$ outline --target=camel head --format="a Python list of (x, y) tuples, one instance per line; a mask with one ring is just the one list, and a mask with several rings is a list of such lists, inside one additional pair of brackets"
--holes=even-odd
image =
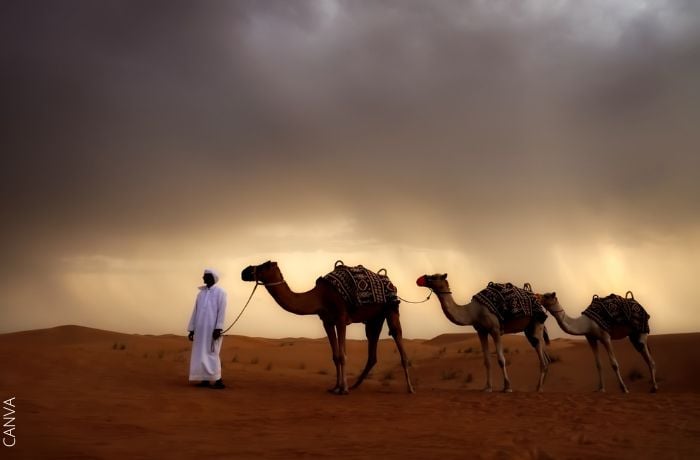
[(547, 310), (551, 312), (553, 311), (559, 311), (561, 307), (558, 307), (559, 302), (555, 291), (550, 293), (540, 294), (536, 294), (537, 299), (540, 304)]
[(260, 265), (254, 266), (253, 265), (246, 267), (241, 274), (242, 281), (249, 281), (260, 282), (264, 284), (273, 283), (283, 281), (283, 277), (277, 263), (272, 261), (268, 261)]
[(447, 274), (439, 274), (427, 275), (427, 274), (418, 278), (416, 282), (418, 286), (425, 287), (429, 288), (437, 293), (446, 293), (450, 292), (450, 288), (447, 279)]

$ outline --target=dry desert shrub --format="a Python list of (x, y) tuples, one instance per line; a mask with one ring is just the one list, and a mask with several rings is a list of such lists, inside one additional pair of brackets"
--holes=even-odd
[(456, 378), (459, 373), (460, 372), (455, 370), (449, 369), (451, 370), (443, 370), (441, 374), (442, 381), (443, 380), (451, 380)]
[(628, 374), (628, 379), (631, 381), (636, 381), (642, 379), (644, 377), (642, 373), (639, 369), (635, 367), (630, 370)]

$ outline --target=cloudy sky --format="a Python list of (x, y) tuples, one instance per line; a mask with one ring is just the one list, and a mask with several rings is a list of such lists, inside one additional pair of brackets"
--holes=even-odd
[[(404, 298), (420, 301), (426, 294), (414, 282), (423, 273), (447, 272), (458, 302), (465, 302), (489, 281), (531, 282), (537, 291), (556, 290), (563, 304), (578, 314), (596, 294), (631, 291), (651, 314), (652, 333), (700, 331), (697, 282), (700, 267), (700, 1), (639, 0), (307, 1), (9, 1), (0, 3), (0, 129), (2, 133), (0, 275), (0, 332), (73, 324), (137, 333), (184, 333), (203, 267), (213, 266), (222, 272), (221, 284), (229, 293), (229, 321), (238, 313), (253, 286), (239, 280), (242, 267), (276, 259), (293, 289), (306, 290), (339, 259), (375, 269), (385, 267)], [(324, 335), (319, 320), (282, 312), (262, 290), (232, 333), (272, 337)], [(449, 325), (434, 298), (426, 304), (401, 306), (404, 335), (415, 339), (464, 329)], [(353, 326), (349, 336), (362, 337), (363, 327)]]

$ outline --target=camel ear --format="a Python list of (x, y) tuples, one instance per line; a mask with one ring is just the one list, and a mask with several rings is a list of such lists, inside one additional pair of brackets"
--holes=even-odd
[(554, 291), (551, 293), (552, 297), (555, 297), (556, 299), (556, 292)]
[(447, 274), (445, 273), (446, 274), (442, 274), (440, 277), (441, 280), (443, 280), (447, 279)]

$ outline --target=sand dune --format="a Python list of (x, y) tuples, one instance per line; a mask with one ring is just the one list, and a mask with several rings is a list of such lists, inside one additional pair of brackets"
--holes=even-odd
[[(406, 340), (416, 395), (407, 395), (398, 356), (390, 339), (380, 342), (378, 365), (363, 386), (345, 398), (325, 393), (335, 376), (326, 339), (289, 338), (276, 340), (227, 335), (221, 354), (228, 389), (221, 391), (194, 388), (186, 382), (190, 346), (185, 337), (131, 335), (76, 326), (61, 327), (0, 335), (0, 355), (4, 367), (0, 376), (0, 398), (15, 397), (15, 447), (0, 449), (3, 458), (364, 458), (700, 458), (700, 385), (698, 381), (700, 333), (654, 336), (648, 340), (657, 363), (661, 393), (649, 394), (648, 374), (644, 362), (627, 341), (616, 342), (616, 352), (632, 394), (620, 395), (604, 356), (608, 394), (594, 393), (596, 378), (592, 355), (585, 342), (568, 339), (553, 340), (548, 352), (557, 359), (550, 369), (543, 394), (534, 393), (538, 370), (537, 358), (522, 335), (504, 337), (514, 394), (482, 393), (484, 371), (477, 337), (473, 334), (445, 334), (430, 340)], [(352, 376), (360, 372), (366, 358), (366, 344), (362, 341), (348, 341), (348, 365)], [(503, 383), (494, 358), (492, 373), (497, 388)]]

